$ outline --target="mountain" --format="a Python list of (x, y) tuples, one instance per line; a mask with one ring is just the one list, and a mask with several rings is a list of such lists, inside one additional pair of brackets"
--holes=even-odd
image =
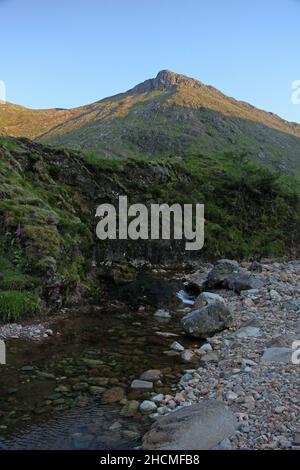
[(216, 89), (196, 80), (163, 69), (154, 79), (147, 80), (128, 91), (85, 106), (68, 110), (59, 109), (47, 110), (31, 110), (10, 104), (0, 107), (0, 135), (25, 136), (55, 145), (85, 150), (106, 157), (142, 157), (181, 156), (195, 154), (207, 155), (224, 151), (245, 152), (254, 159), (284, 172), (300, 173), (300, 125), (288, 122), (273, 114), (258, 109), (248, 104), (226, 96)]

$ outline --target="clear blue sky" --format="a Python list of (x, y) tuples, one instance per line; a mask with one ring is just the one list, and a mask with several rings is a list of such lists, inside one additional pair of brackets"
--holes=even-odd
[(1, 50), (0, 79), (6, 82), (8, 101), (35, 108), (58, 107), (72, 107), (89, 103), (125, 90), (146, 79), (155, 76), (159, 70), (167, 68), (199, 79), (218, 88), (225, 93), (281, 115), (287, 119), (300, 122), (300, 107), (291, 103), (291, 82), (300, 79), (299, 52), (300, 44), (300, 0), (112, 0), (0, 0), (0, 44)]

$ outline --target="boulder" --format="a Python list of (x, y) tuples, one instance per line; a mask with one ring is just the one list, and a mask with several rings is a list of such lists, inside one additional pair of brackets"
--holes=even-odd
[(184, 284), (186, 291), (191, 295), (197, 295), (205, 289), (207, 282), (207, 273), (202, 271), (198, 271), (186, 277)]
[(252, 289), (257, 289), (261, 288), (263, 284), (262, 283), (255, 275), (249, 272), (245, 271), (239, 271), (232, 273), (227, 279), (227, 284), (228, 288), (233, 290), (238, 293)]
[(201, 308), (206, 305), (209, 304), (213, 303), (217, 301), (225, 304), (225, 301), (222, 296), (219, 295), (214, 293), (208, 292), (204, 292), (196, 298), (194, 305), (195, 309), (197, 309)]
[(166, 416), (159, 417), (153, 425), (148, 433), (146, 433), (143, 439), (143, 450), (208, 450), (216, 447), (219, 443), (233, 434), (237, 428), (238, 424), (235, 416), (224, 403), (216, 400), (203, 400), (194, 406), (184, 407)]
[(216, 301), (207, 304), (201, 308), (194, 310), (182, 318), (181, 322), (184, 330), (190, 336), (197, 338), (204, 338), (212, 336), (216, 333), (221, 331), (233, 325), (233, 317), (230, 310), (223, 301), (216, 300)]
[(222, 259), (217, 262), (213, 268), (209, 273), (207, 283), (208, 287), (227, 287), (227, 279), (231, 274), (239, 269), (239, 265), (236, 261), (232, 260)]

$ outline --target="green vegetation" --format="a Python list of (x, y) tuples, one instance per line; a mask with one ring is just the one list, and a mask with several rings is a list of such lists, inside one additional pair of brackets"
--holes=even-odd
[(206, 214), (206, 242), (205, 249), (211, 257), (228, 256), (241, 259), (254, 257), (269, 256), (281, 257), (288, 254), (296, 256), (299, 251), (300, 208), (299, 187), (293, 178), (284, 178), (266, 168), (260, 167), (245, 158), (245, 155), (225, 154), (217, 161), (211, 161), (211, 167), (206, 160), (205, 168), (199, 168), (197, 162), (200, 158), (186, 159), (182, 165), (189, 169), (197, 182), (198, 190), (192, 191), (192, 200), (204, 201)]
[[(22, 273), (17, 267), (10, 262), (4, 258), (0, 256), (0, 272), (2, 275), (2, 279), (0, 276), (0, 290), (18, 290), (20, 291), (33, 288), (36, 286), (37, 280), (27, 274)], [(19, 258), (14, 257), (15, 264), (18, 264)]]
[(32, 277), (22, 272), (18, 266), (21, 260), (21, 259), (15, 249), (11, 253), (13, 262), (9, 261), (2, 256), (0, 256), (0, 320), (15, 321), (28, 315), (39, 313), (41, 308), (41, 302), (38, 293), (38, 279)]
[[(300, 171), (299, 155), (300, 151), (300, 125), (299, 135), (295, 135), (292, 130), (288, 131), (269, 127), (269, 120), (256, 122), (254, 117), (249, 119), (231, 114), (225, 114), (220, 111), (203, 107), (192, 107), (179, 105), (175, 102), (170, 101), (170, 94), (167, 89), (164, 95), (140, 104), (133, 104), (125, 116), (93, 121), (80, 126), (80, 119), (75, 121), (76, 127), (69, 128), (67, 123), (61, 128), (59, 135), (49, 134), (45, 135), (42, 140), (59, 147), (67, 147), (92, 152), (95, 156), (109, 158), (113, 157), (120, 158), (138, 157), (140, 159), (157, 159), (169, 157), (174, 158), (184, 155), (199, 154), (207, 156), (225, 151), (236, 153), (247, 152), (251, 160), (270, 168), (276, 169), (282, 173), (299, 177)], [(74, 125), (73, 120), (70, 124)]]
[[(300, 243), (300, 209), (299, 186), (293, 177), (282, 176), (249, 160), (245, 154), (226, 153), (210, 156), (196, 155), (175, 159), (163, 159), (152, 161), (129, 160), (122, 170), (123, 183), (129, 189), (129, 193), (135, 202), (148, 200), (163, 203), (205, 203), (205, 245), (199, 256), (213, 259), (226, 256), (239, 259), (266, 256), (280, 257), (285, 256), (298, 256)], [(148, 171), (157, 175), (149, 185)], [(127, 172), (132, 176), (125, 184)]]
[[(91, 221), (93, 217), (92, 206), (92, 199), (81, 183), (76, 186), (75, 175), (80, 181), (81, 175), (82, 160), (78, 160), (76, 154), (71, 158), (67, 152), (56, 152), (22, 139), (2, 138), (0, 144), (0, 292), (5, 293), (0, 299), (0, 316), (4, 318), (35, 313), (39, 310), (58, 305), (65, 300), (90, 268), (91, 263), (92, 241)], [(16, 305), (13, 301), (14, 295), (7, 292), (17, 292), (21, 295), (16, 296)], [(21, 234), (17, 237), (16, 230), (20, 226)], [(64, 169), (65, 164), (70, 173)]]
[(205, 203), (206, 234), (204, 249), (194, 255), (204, 259), (214, 259), (219, 257), (248, 258), (295, 256), (299, 255), (300, 213), (299, 191), (298, 184), (293, 178), (254, 163), (252, 158), (245, 152), (221, 152), (209, 155), (196, 153), (169, 158), (147, 158), (111, 159), (99, 158), (94, 154), (75, 151), (56, 150), (24, 139), (9, 139), (1, 138), (0, 147), (0, 319), (15, 319), (42, 311), (46, 308), (56, 308), (72, 298), (72, 294), (79, 291), (86, 294), (96, 292), (94, 279), (91, 275), (93, 250), (96, 244), (102, 260), (111, 259), (124, 260), (124, 250), (128, 259), (156, 256), (153, 262), (159, 262), (164, 254), (167, 261), (181, 262), (187, 257), (182, 245), (174, 247), (159, 244), (149, 251), (146, 245), (147, 241), (128, 241), (126, 246), (118, 242), (114, 246), (97, 241), (95, 237), (95, 206), (101, 201), (116, 203), (118, 195), (127, 194), (131, 204), (136, 202), (153, 203)]
[(8, 321), (16, 321), (21, 319), (24, 315), (35, 314), (39, 312), (40, 308), (40, 301), (37, 295), (33, 293), (29, 292), (9, 291), (0, 291), (0, 319)]

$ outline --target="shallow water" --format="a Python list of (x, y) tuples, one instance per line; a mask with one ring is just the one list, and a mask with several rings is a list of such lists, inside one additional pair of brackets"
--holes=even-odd
[[(186, 345), (188, 341), (182, 334), (179, 321), (182, 314), (178, 310), (184, 306), (176, 297), (176, 292), (181, 286), (180, 280), (144, 273), (135, 281), (121, 287), (109, 289), (109, 301), (99, 302), (100, 309), (59, 319), (53, 324), (53, 330), (62, 333), (39, 343), (11, 340), (7, 346), (7, 366), (1, 368), (0, 401), (0, 449), (102, 449), (107, 450), (133, 448), (139, 445), (141, 436), (150, 424), (149, 417), (138, 412), (129, 417), (122, 414), (124, 403), (120, 403), (122, 392), (128, 400), (146, 400), (153, 392), (138, 392), (130, 389), (131, 381), (148, 369), (160, 369), (164, 374), (163, 385), (154, 388), (154, 392), (165, 393), (174, 388), (184, 367), (179, 356), (170, 356), (166, 354), (175, 338), (161, 336), (156, 332), (166, 332), (178, 334), (177, 340)], [(173, 313), (171, 321), (159, 321), (152, 316), (156, 308), (169, 308)], [(103, 392), (117, 387), (115, 402), (105, 402)], [(90, 387), (100, 384), (101, 388), (97, 396), (92, 395)]]

